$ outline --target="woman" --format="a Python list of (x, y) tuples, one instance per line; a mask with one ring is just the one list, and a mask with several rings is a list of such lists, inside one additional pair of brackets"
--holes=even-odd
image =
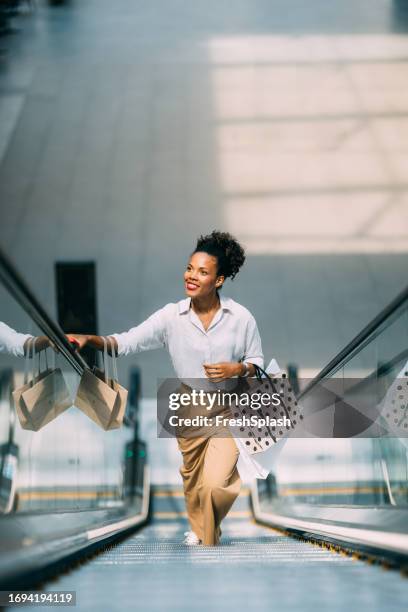
[[(235, 277), (245, 260), (244, 249), (229, 233), (214, 231), (208, 235), (199, 237), (184, 274), (186, 298), (176, 303), (170, 303), (154, 313), (145, 321), (127, 332), (111, 334), (116, 352), (121, 355), (163, 347), (169, 351), (176, 374), (181, 381), (204, 378), (213, 387), (218, 383), (232, 378), (255, 375), (254, 363), (263, 367), (263, 357), (260, 337), (254, 317), (247, 309), (230, 298), (221, 297), (219, 293), (226, 279)], [(240, 492), (241, 479), (237, 469), (237, 463), (240, 452), (234, 439), (226, 429), (222, 433), (203, 428), (201, 436), (187, 437), (176, 436), (183, 459), (183, 466), (179, 469), (182, 477), (188, 517), (192, 530), (186, 533), (185, 544), (191, 545), (202, 544), (212, 546), (219, 543), (221, 533), (220, 524)], [(81, 349), (86, 345), (103, 351), (103, 340), (102, 336), (68, 334), (69, 339), (74, 339)], [(218, 406), (218, 411), (223, 412), (227, 408)], [(184, 390), (192, 389), (184, 383)]]

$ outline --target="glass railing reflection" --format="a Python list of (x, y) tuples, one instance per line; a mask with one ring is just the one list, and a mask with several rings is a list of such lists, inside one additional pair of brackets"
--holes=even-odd
[[(115, 414), (117, 420), (115, 430), (106, 432), (75, 405), (81, 375), (26, 313), (14, 298), (0, 284), (0, 513), (86, 509), (124, 505), (126, 446), (133, 438), (133, 429), (121, 426), (126, 404), (124, 394)], [(104, 363), (100, 363), (99, 380), (104, 384)]]
[[(408, 300), (406, 300), (347, 355), (318, 384), (322, 386), (335, 379), (336, 388), (342, 388), (342, 398), (345, 404), (355, 405), (358, 398), (360, 412), (373, 416), (371, 427), (354, 436), (346, 437), (300, 439), (288, 439), (281, 450), (273, 470), (275, 495), (290, 502), (324, 505), (341, 505), (387, 507), (391, 506), (406, 507), (408, 503)], [(311, 388), (299, 401), (307, 404), (315, 392)]]

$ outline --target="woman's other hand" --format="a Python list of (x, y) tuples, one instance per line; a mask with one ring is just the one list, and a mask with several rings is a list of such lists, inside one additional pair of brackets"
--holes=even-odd
[(242, 375), (243, 367), (242, 363), (236, 362), (219, 362), (221, 363), (209, 364), (202, 364), (205, 370), (206, 376), (214, 382), (218, 382), (232, 377)]

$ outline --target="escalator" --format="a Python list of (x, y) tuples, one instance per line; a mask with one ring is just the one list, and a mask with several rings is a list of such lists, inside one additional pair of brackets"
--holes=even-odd
[[(0, 590), (21, 589), (42, 580), (104, 545), (111, 540), (145, 523), (148, 519), (150, 487), (146, 445), (139, 435), (139, 412), (138, 371), (132, 372), (129, 397), (122, 427), (105, 433), (73, 404), (44, 426), (38, 427), (28, 420), (25, 424), (18, 418), (13, 390), (24, 387), (26, 376), (47, 377), (59, 372), (70, 395), (74, 399), (82, 373), (89, 366), (71, 346), (63, 332), (38, 301), (27, 284), (6, 256), (0, 252), (0, 297), (2, 329), (0, 357)], [(57, 349), (48, 348), (25, 358), (23, 342), (28, 336), (49, 338)], [(52, 399), (59, 400), (59, 390), (48, 383), (47, 392), (51, 394), (49, 414), (53, 417)]]
[[(387, 566), (398, 567), (406, 571), (408, 564), (408, 298), (407, 288), (399, 295), (372, 321), (298, 394), (297, 399), (303, 410), (312, 412), (318, 406), (319, 427), (323, 429), (327, 413), (334, 435), (316, 440), (316, 436), (290, 440), (283, 449), (274, 470), (265, 481), (257, 481), (252, 490), (255, 516), (262, 523), (279, 527), (318, 542), (327, 542), (365, 558), (381, 559)], [(336, 397), (322, 403), (323, 392), (336, 389)], [(350, 437), (341, 437), (345, 424)], [(288, 466), (296, 464), (302, 468), (290, 470)]]
[[(138, 429), (138, 372), (132, 377), (125, 426), (114, 432), (103, 432), (73, 407), (39, 432), (23, 431), (15, 419), (10, 398), (11, 388), (22, 381), (21, 360), (0, 355), (1, 378), (0, 444), (3, 449), (0, 530), (0, 590), (14, 589), (75, 592), (77, 608), (81, 610), (185, 610), (243, 610), (248, 608), (260, 610), (344, 610), (351, 606), (369, 610), (402, 609), (408, 597), (408, 545), (407, 438), (395, 436), (318, 439), (288, 439), (281, 444), (269, 477), (244, 487), (223, 524), (221, 544), (216, 547), (182, 545), (183, 533), (189, 529), (181, 487), (170, 485), (150, 485), (148, 453)], [(379, 384), (387, 392), (404, 371), (408, 338), (408, 291), (403, 293), (356, 337), (306, 388), (300, 383), (298, 401), (310, 406), (317, 385), (332, 378), (357, 379), (359, 385)], [(68, 385), (73, 390), (86, 366), (67, 342), (63, 333), (36, 301), (22, 278), (5, 258), (1, 270), (3, 304), (12, 299), (8, 312), (21, 311), (12, 324), (34, 335), (47, 334), (59, 348), (58, 359)]]
[(105, 547), (96, 555), (43, 585), (49, 591), (76, 591), (76, 604), (80, 610), (106, 609), (108, 600), (110, 610), (247, 610), (344, 610), (348, 608), (369, 609), (374, 612), (386, 609), (402, 610), (408, 594), (408, 580), (399, 571), (390, 571), (385, 563), (374, 563), (332, 546), (315, 543), (254, 522), (250, 506), (250, 491), (244, 488), (222, 525), (222, 544), (216, 547), (188, 546), (182, 545), (183, 533), (188, 527), (181, 488), (174, 487), (154, 487), (152, 493), (152, 519), (148, 525), (119, 542)]

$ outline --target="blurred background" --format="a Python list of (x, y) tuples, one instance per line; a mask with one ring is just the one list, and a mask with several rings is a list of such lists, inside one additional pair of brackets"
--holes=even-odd
[[(186, 0), (70, 0), (57, 2), (4, 0), (0, 1), (0, 246), (49, 316), (64, 331), (108, 334), (129, 330), (165, 304), (184, 298), (183, 271), (198, 236), (216, 229), (233, 233), (246, 249), (247, 262), (235, 280), (226, 282), (222, 292), (246, 306), (255, 315), (261, 335), (266, 364), (274, 357), (283, 369), (294, 366), (300, 378), (312, 379), (408, 285), (408, 4), (403, 0), (215, 0), (193, 2)], [(14, 437), (20, 448), (20, 464), (13, 487), (21, 492), (13, 510), (88, 507), (95, 498), (102, 509), (119, 505), (126, 499), (127, 459), (145, 450), (140, 441), (147, 441), (152, 484), (180, 486), (180, 458), (175, 441), (156, 438), (156, 380), (174, 375), (167, 352), (155, 350), (119, 359), (119, 379), (134, 391), (126, 428), (105, 435), (79, 411), (69, 410), (39, 432), (25, 432), (13, 423)], [(407, 506), (407, 440), (290, 440), (273, 462), (274, 489), (290, 502)], [(377, 376), (382, 363), (394, 380), (408, 358), (408, 308), (406, 298), (367, 333), (364, 346), (356, 344), (326, 375)], [(1, 286), (0, 319), (19, 332), (40, 335), (45, 329)], [(0, 355), (0, 368), (10, 369), (21, 384), (25, 360), (4, 353)], [(73, 391), (81, 374), (61, 354), (56, 359)], [(2, 420), (5, 443), (9, 435), (9, 405), (5, 400)], [(332, 491), (333, 481), (344, 489)]]

